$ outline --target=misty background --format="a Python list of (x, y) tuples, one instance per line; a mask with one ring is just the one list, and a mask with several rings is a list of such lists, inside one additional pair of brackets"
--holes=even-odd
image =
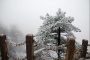
[(40, 16), (45, 16), (47, 12), (48, 13), (51, 15), (56, 15), (54, 14), (58, 11), (59, 7), (63, 12), (66, 12), (66, 16), (69, 16), (74, 17), (74, 22), (72, 24), (77, 27), (81, 29), (81, 32), (77, 32), (75, 33), (74, 31), (75, 37), (76, 35), (76, 40), (80, 43), (82, 43), (82, 39), (86, 39), (89, 40), (89, 33), (90, 35), (89, 30), (89, 0), (0, 0), (0, 20), (6, 27), (7, 28), (11, 28), (12, 25), (16, 25), (20, 31), (22, 31), (24, 35), (30, 34), (34, 34), (34, 35), (38, 32), (38, 28), (42, 25), (43, 21), (43, 20), (40, 19)]

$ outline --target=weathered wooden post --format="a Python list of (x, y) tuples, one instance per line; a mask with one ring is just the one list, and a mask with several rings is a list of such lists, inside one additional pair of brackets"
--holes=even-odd
[(32, 34), (28, 34), (27, 36), (26, 34), (26, 48), (27, 60), (34, 60), (34, 44), (33, 35)]
[(75, 43), (75, 39), (73, 38), (68, 38), (67, 41), (68, 41), (67, 46), (66, 55), (65, 60), (73, 60), (74, 59), (74, 55)]
[(7, 51), (8, 53), (7, 43), (5, 42), (6, 38), (6, 35), (2, 34), (0, 34), (0, 42), (1, 54), (2, 60), (8, 60)]
[(88, 40), (83, 39), (82, 42), (82, 46), (81, 57), (86, 58), (87, 48), (88, 44)]

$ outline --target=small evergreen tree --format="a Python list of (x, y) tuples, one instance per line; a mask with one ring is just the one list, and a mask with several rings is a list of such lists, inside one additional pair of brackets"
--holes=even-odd
[[(40, 40), (41, 42), (41, 40), (45, 41), (49, 39), (50, 38), (50, 34), (53, 33), (57, 33), (58, 28), (60, 27), (63, 33), (63, 30), (65, 34), (66, 33), (65, 37), (66, 35), (66, 37), (73, 36), (71, 37), (75, 38), (74, 33), (73, 35), (72, 31), (78, 32), (82, 31), (81, 30), (73, 25), (72, 24), (73, 20), (74, 22), (74, 18), (72, 17), (67, 17), (65, 16), (65, 12), (63, 12), (59, 9), (57, 13), (56, 11), (56, 16), (51, 16), (48, 14), (47, 13), (46, 17), (41, 17), (43, 16), (39, 17), (43, 20), (44, 20), (42, 27), (41, 25), (36, 36), (38, 40)], [(64, 39), (62, 35), (61, 37), (63, 39)]]
[[(45, 17), (41, 16), (40, 18), (43, 20), (44, 20), (42, 27), (41, 25), (40, 27), (37, 34), (36, 35), (37, 41), (38, 39), (39, 44), (43, 45), (47, 45), (47, 43), (53, 43), (57, 40), (55, 39), (58, 31), (59, 26), (61, 30), (61, 33), (64, 33), (66, 34), (64, 35), (61, 34), (61, 38), (60, 36), (61, 40), (61, 44), (66, 44), (66, 40), (65, 37), (68, 38), (66, 37), (73, 36), (71, 37), (76, 38), (72, 32), (74, 31), (77, 32), (81, 32), (81, 30), (73, 25), (72, 24), (73, 20), (74, 22), (74, 18), (72, 17), (67, 17), (65, 16), (65, 12), (62, 12), (59, 8), (57, 13), (56, 11), (56, 15), (55, 16), (51, 16), (47, 13)], [(77, 45), (79, 46), (78, 43)], [(44, 50), (47, 51), (49, 50)], [(76, 41), (76, 43), (77, 43), (77, 42)], [(48, 54), (47, 55), (48, 57)], [(47, 59), (46, 58), (46, 60), (47, 60)]]

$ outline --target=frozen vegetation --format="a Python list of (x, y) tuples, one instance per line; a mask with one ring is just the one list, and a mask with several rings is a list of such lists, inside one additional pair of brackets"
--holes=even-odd
[[(42, 16), (40, 17), (43, 21), (44, 19), (43, 25), (39, 27), (41, 28), (38, 29), (38, 33), (36, 34), (36, 38), (38, 41), (39, 46), (38, 47), (41, 45), (42, 46), (41, 49), (44, 45), (51, 46), (57, 46), (58, 31), (58, 30), (60, 26), (61, 31), (60, 35), (61, 34), (60, 40), (61, 38), (61, 43), (59, 44), (67, 44), (67, 37), (73, 37), (75, 40), (76, 38), (73, 33), (74, 32), (81, 32), (81, 30), (73, 25), (72, 24), (73, 20), (74, 22), (74, 18), (72, 17), (66, 17), (65, 14), (67, 12), (62, 12), (61, 9), (57, 9), (59, 10), (57, 11), (55, 16), (52, 16), (47, 13), (45, 17)], [(44, 59), (47, 60), (51, 58), (53, 60), (58, 59), (58, 57), (57, 53), (58, 53), (56, 49), (56, 51), (52, 50), (51, 50), (45, 49), (47, 50), (43, 50), (41, 53), (42, 56), (39, 56), (42, 57), (44, 56), (45, 58), (42, 59), (42, 58), (39, 59), (42, 60)], [(62, 49), (60, 53), (61, 57), (64, 58), (65, 58), (65, 50)], [(76, 49), (79, 50), (81, 46), (80, 45), (77, 41), (75, 44), (76, 45)]]

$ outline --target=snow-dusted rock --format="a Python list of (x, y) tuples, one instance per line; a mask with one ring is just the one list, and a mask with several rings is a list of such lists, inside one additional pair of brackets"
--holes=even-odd
[(52, 58), (58, 58), (58, 56), (56, 52), (56, 51), (49, 50), (49, 53)]

